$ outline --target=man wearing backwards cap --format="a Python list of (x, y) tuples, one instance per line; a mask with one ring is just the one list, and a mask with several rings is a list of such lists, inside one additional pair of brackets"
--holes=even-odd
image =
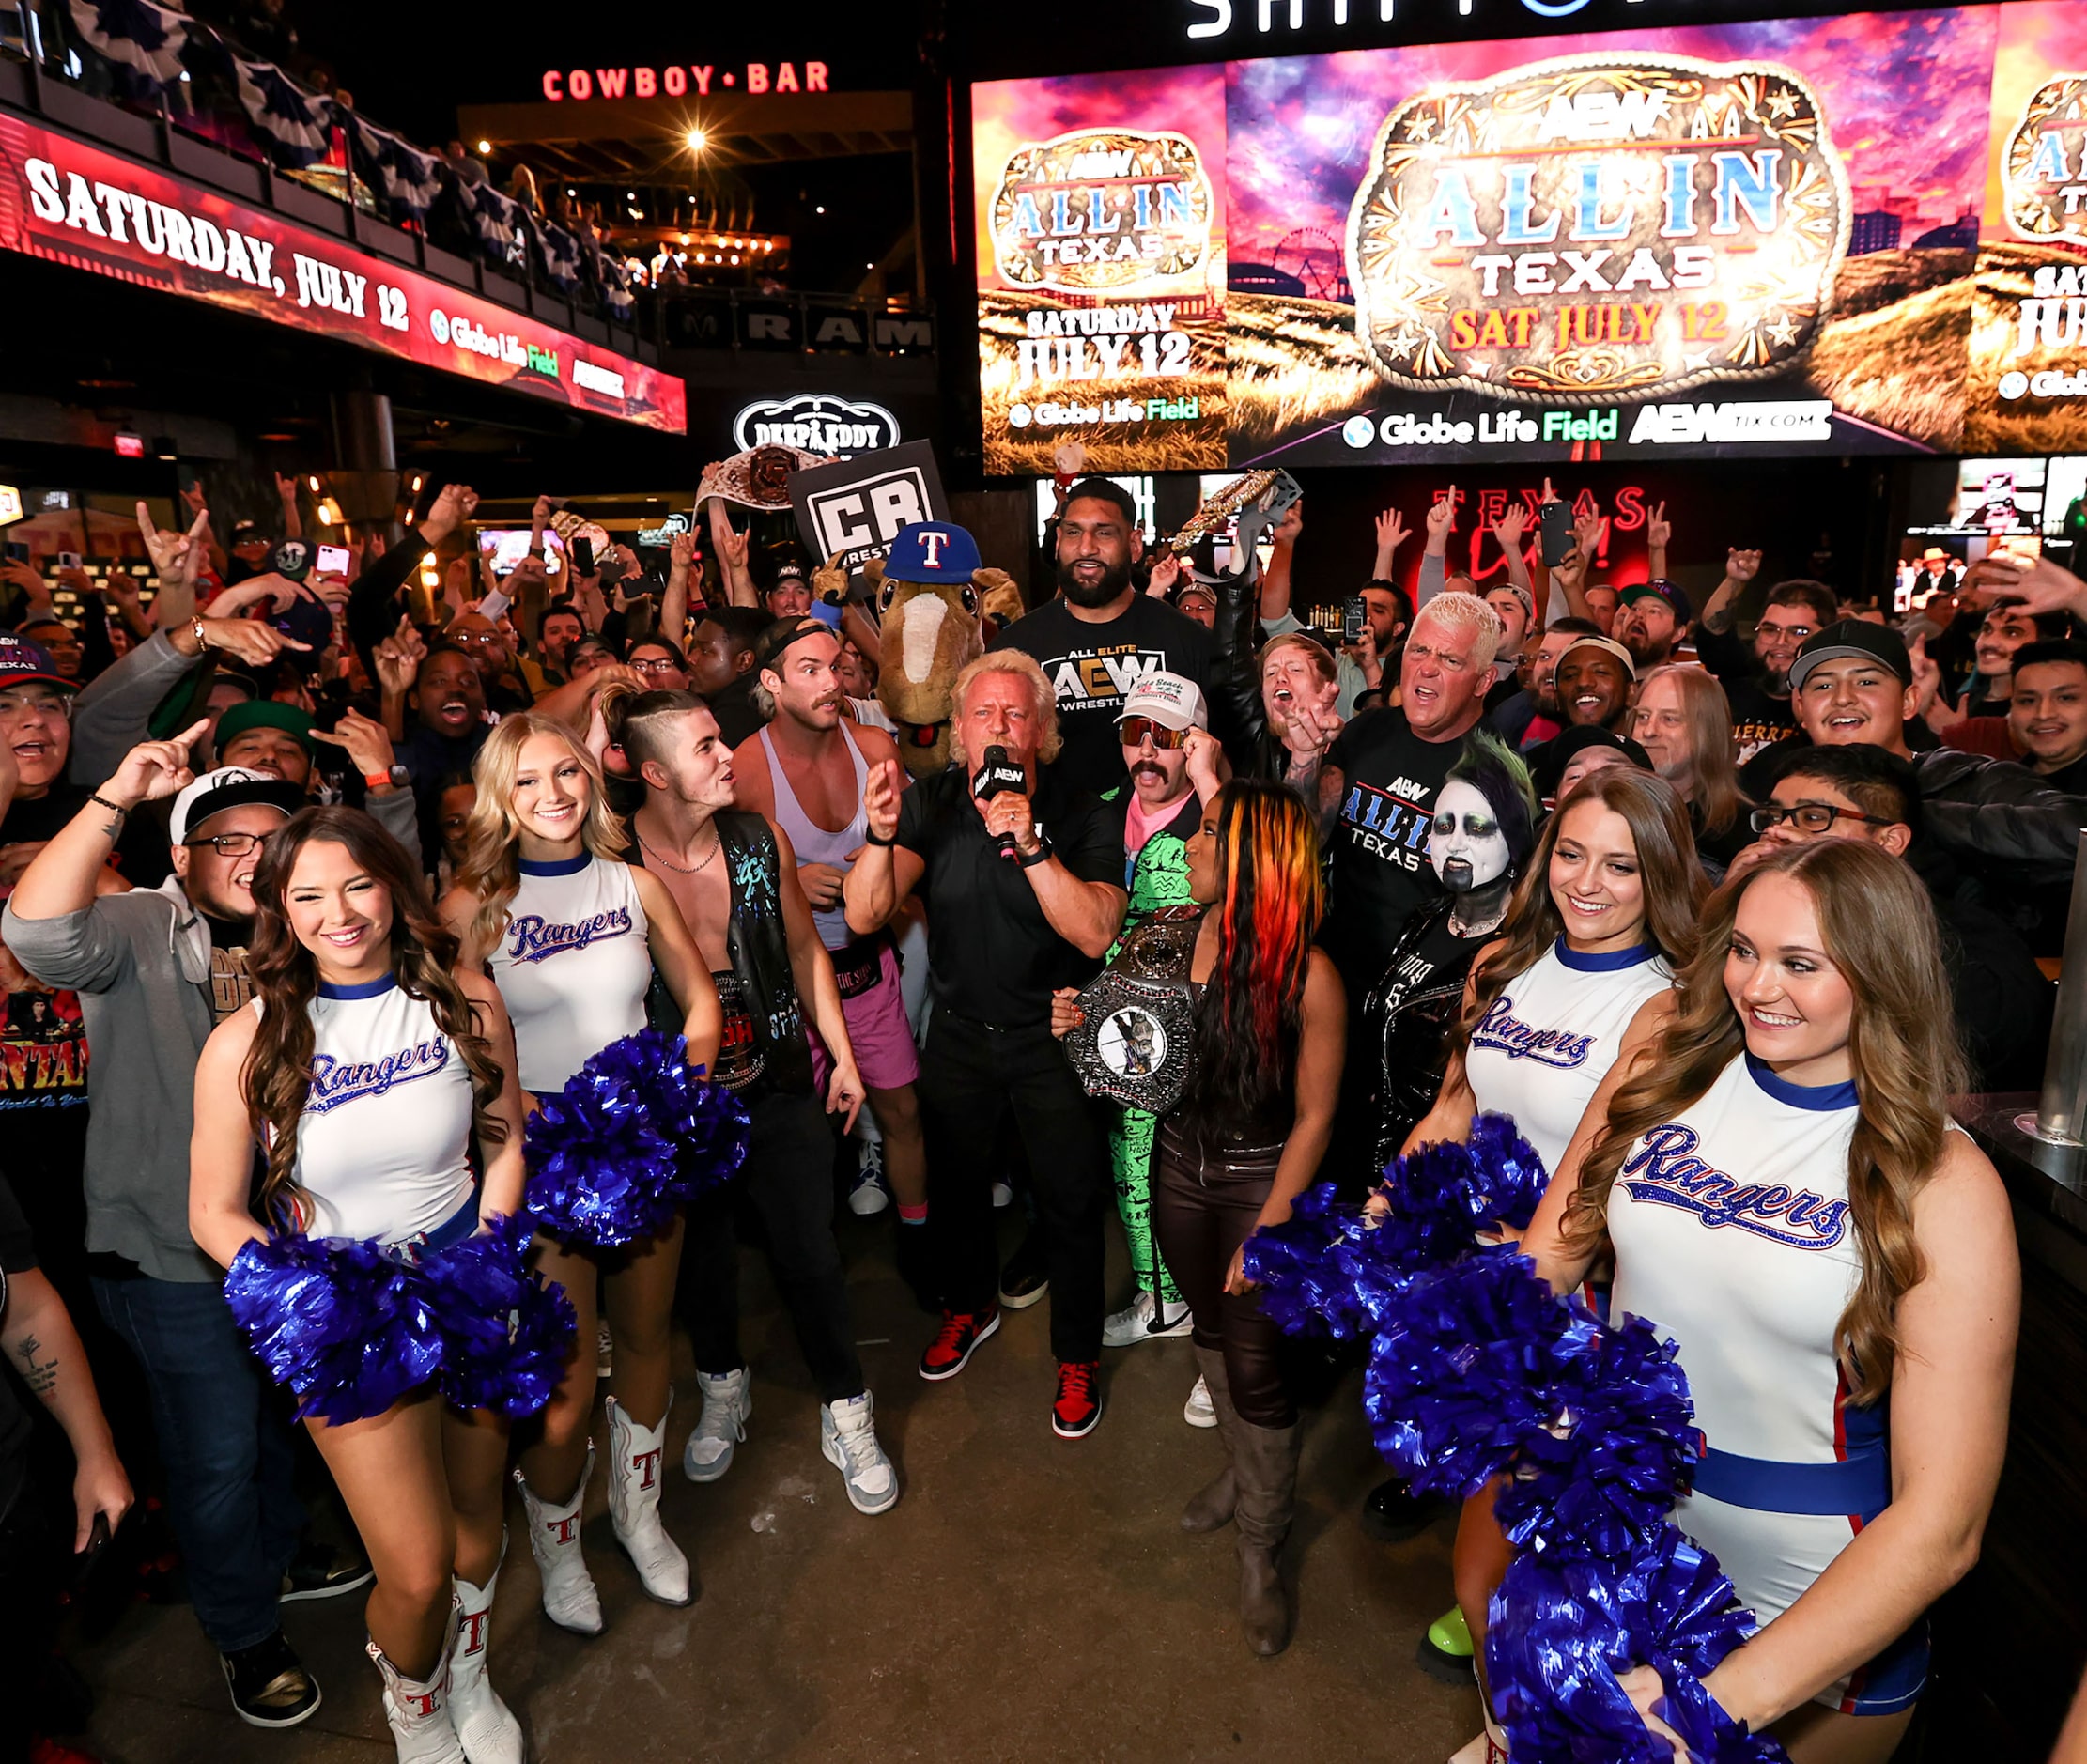
[(2087, 814), (2087, 799), (2061, 795), (2022, 766), (1946, 748), (1913, 753), (1906, 739), (1906, 722), (1916, 713), (1922, 675), (1936, 671), (1921, 642), (1910, 654), (1898, 632), (1863, 620), (1842, 620), (1821, 629), (1801, 646), (1790, 669), (1792, 702), (1804, 735), (1766, 750), (1747, 767), (1743, 779), (1749, 797), (1765, 801), (1789, 758), (1805, 745), (1872, 744), (1910, 762), (1920, 786), (1925, 830), (1951, 857), (2017, 896), (2024, 887), (2054, 886), (2070, 880)]
[(1016, 649), (1038, 660), (1054, 689), (1064, 747), (1055, 766), (1066, 783), (1075, 790), (1099, 793), (1123, 781), (1122, 752), (1113, 725), (1138, 676), (1163, 671), (1182, 675), (1208, 693), (1215, 655), (1211, 632), (1170, 606), (1136, 591), (1130, 570), (1144, 549), (1129, 495), (1108, 478), (1089, 477), (1072, 487), (1059, 519), (1057, 542), (1057, 578), (1060, 596), (1000, 630), (992, 647)]
[[(292, 1486), (290, 1441), (280, 1407), (222, 1300), (220, 1270), (195, 1246), (188, 1228), (188, 1150), (195, 1060), (213, 1028), (252, 998), (245, 956), (255, 907), (250, 889), (262, 841), (306, 803), (303, 789), (274, 776), (233, 766), (193, 777), (186, 754), (206, 728), (200, 721), (172, 739), (137, 745), (26, 869), (0, 918), (8, 944), (31, 974), (82, 995), (91, 1058), (85, 1177), (89, 1247), (129, 1277), (94, 1279), (99, 1308), (136, 1355), (151, 1391), (171, 1509), (197, 1617), (221, 1655), (236, 1710), (257, 1725), (293, 1725), (317, 1707), (318, 1690), (282, 1634), (277, 1609), (286, 1576), (304, 1597), (345, 1591), (368, 1580), (367, 1565), (324, 1564), (299, 1549), (303, 1516)], [(127, 816), (144, 803), (170, 798), (173, 875), (162, 888), (97, 896), (97, 883)]]
[[(835, 668), (843, 646), (838, 633), (819, 619), (801, 616), (776, 621), (755, 642), (755, 676), (775, 711), (770, 720), (732, 753), (739, 805), (765, 813), (783, 828), (796, 851), (797, 874), (834, 967), (845, 1023), (881, 1139), (885, 1171), (899, 1206), (901, 1272), (913, 1268), (927, 1216), (925, 1158), (915, 1091), (920, 1062), (902, 996), (897, 951), (888, 928), (857, 938), (847, 926), (842, 888), (866, 839), (865, 786), (872, 768), (899, 758), (895, 743), (884, 732), (854, 724), (843, 716), (844, 692)], [(849, 1202), (858, 1213), (883, 1210), (873, 1162), (860, 1174)], [(824, 1048), (813, 1035), (814, 1081), (824, 1087)]]

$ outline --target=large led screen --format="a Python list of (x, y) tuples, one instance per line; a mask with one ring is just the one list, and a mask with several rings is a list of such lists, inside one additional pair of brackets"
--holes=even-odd
[(2076, 450), (2087, 437), (2087, 7), (2035, 3), (1358, 51), (1176, 70), (983, 84), (972, 92), (983, 444), (989, 472), (1044, 472), (1069, 439), (1106, 472), (1464, 458)]

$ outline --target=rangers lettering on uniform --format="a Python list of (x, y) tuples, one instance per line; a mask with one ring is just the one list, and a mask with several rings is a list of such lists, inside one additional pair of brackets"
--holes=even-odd
[(1830, 1200), (1809, 1189), (1794, 1191), (1778, 1184), (1743, 1184), (1694, 1155), (1701, 1136), (1686, 1125), (1671, 1122), (1646, 1130), (1618, 1172), (1632, 1199), (1695, 1212), (1710, 1230), (1731, 1226), (1793, 1248), (1816, 1251), (1837, 1246), (1847, 1233), (1847, 1200)]
[(1503, 1052), (1511, 1060), (1530, 1059), (1548, 1066), (1563, 1069), (1578, 1068), (1585, 1062), (1595, 1036), (1564, 1029), (1535, 1029), (1512, 1015), (1513, 999), (1505, 992), (1495, 999), (1472, 1035), (1472, 1045)]
[(447, 1038), (438, 1037), (368, 1061), (342, 1062), (324, 1053), (312, 1056), (313, 1074), (306, 1112), (322, 1113), (362, 1097), (383, 1095), (395, 1085), (424, 1077), (445, 1068), (450, 1054)]
[(512, 920), (509, 928), (514, 939), (508, 952), (512, 960), (537, 963), (562, 952), (583, 950), (594, 941), (626, 935), (633, 927), (627, 907), (618, 907), (572, 923), (549, 922), (539, 915), (523, 915)]

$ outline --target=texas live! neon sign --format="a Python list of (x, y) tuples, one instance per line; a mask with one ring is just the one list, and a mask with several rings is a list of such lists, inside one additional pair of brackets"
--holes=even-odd
[[(1235, 11), (1251, 19), (1257, 34), (1266, 35), (1279, 29), (1301, 31), (1306, 28), (1306, 0), (1244, 0)], [(1226, 37), (1235, 24), (1234, 0), (1186, 0), (1199, 16), (1186, 25), (1185, 36), (1194, 41)], [(1350, 23), (1352, 11), (1360, 23), (1394, 23), (1396, 0), (1360, 0), (1353, 7), (1350, 0), (1331, 0), (1324, 16), (1312, 21), (1342, 28)], [(1566, 17), (1584, 9), (1591, 0), (1519, 0), (1520, 5), (1533, 14), (1549, 18)], [(1463, 17), (1472, 15), (1476, 0), (1457, 0), (1457, 12)], [(1315, 4), (1310, 10), (1319, 14), (1322, 6)]]

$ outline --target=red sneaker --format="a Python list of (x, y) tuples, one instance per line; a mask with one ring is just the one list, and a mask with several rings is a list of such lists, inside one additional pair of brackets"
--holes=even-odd
[(920, 1372), (924, 1381), (938, 1382), (954, 1376), (963, 1370), (977, 1347), (997, 1331), (1000, 1314), (997, 1307), (978, 1314), (943, 1310), (941, 1327), (920, 1359)]
[(1060, 1438), (1080, 1439), (1092, 1431), (1100, 1417), (1102, 1407), (1098, 1385), (1099, 1361), (1059, 1362), (1056, 1398), (1052, 1406), (1052, 1428)]

